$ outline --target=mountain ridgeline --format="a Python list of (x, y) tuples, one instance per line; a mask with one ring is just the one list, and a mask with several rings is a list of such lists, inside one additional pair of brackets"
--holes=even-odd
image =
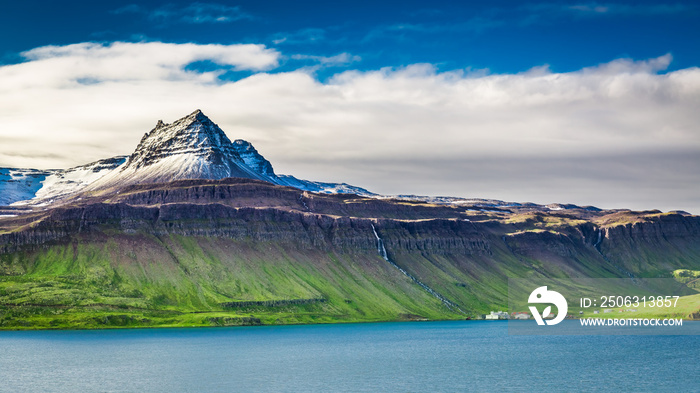
[(154, 129), (144, 135), (134, 152), (127, 156), (119, 156), (64, 170), (45, 170), (10, 168), (0, 168), (0, 205), (29, 206), (52, 204), (82, 192), (124, 187), (132, 184), (149, 183), (160, 183), (184, 179), (221, 179), (231, 177), (257, 179), (280, 185), (286, 185), (307, 191), (327, 193), (348, 193), (370, 196), (374, 194), (362, 188), (345, 184), (329, 183), (301, 180), (289, 175), (277, 175), (272, 166), (248, 141), (238, 139), (231, 142), (222, 129), (199, 110), (170, 124), (158, 121)]
[(144, 136), (133, 154), (44, 175), (28, 170), (4, 170), (8, 177), (22, 175), (24, 190), (15, 185), (11, 197), (27, 199), (0, 209), (0, 328), (78, 328), (138, 326), (205, 326), (468, 318), (506, 305), (508, 277), (671, 277), (677, 269), (700, 270), (700, 218), (681, 212), (607, 210), (571, 205), (541, 205), (458, 198), (382, 197), (350, 185), (313, 182), (275, 174), (272, 166), (248, 141), (230, 141), (223, 131), (199, 110), (171, 124), (160, 123)]

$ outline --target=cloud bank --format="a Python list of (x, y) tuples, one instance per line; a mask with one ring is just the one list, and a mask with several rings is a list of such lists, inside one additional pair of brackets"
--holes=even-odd
[[(568, 73), (552, 73), (545, 65), (519, 74), (493, 74), (463, 70), (441, 71), (428, 63), (369, 71), (345, 70), (322, 84), (307, 69), (273, 74), (283, 54), (260, 45), (211, 45), (150, 43), (79, 44), (38, 48), (24, 53), (25, 63), (0, 66), (0, 165), (26, 167), (67, 167), (118, 154), (128, 154), (159, 118), (169, 122), (200, 108), (225, 130), (231, 139), (248, 139), (274, 164), (277, 171), (317, 180), (350, 182), (382, 193), (411, 193), (484, 197), (545, 203), (566, 202), (614, 207), (700, 210), (700, 128), (700, 68), (666, 72), (671, 55), (640, 61), (622, 59)], [(217, 66), (211, 71), (198, 71), (190, 65), (204, 60)], [(244, 70), (240, 80), (221, 80), (220, 74)]]

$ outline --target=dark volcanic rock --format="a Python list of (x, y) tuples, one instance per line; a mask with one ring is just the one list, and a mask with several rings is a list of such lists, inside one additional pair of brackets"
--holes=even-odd
[(678, 214), (667, 214), (660, 215), (642, 222), (631, 223), (603, 228), (605, 240), (613, 243), (620, 242), (628, 242), (657, 243), (674, 238), (696, 238), (700, 236), (700, 218), (693, 216), (686, 216)]
[(476, 224), (462, 220), (434, 219), (432, 220), (409, 221), (393, 220), (380, 220), (377, 226), (377, 230), (384, 240), (387, 249), (395, 251), (424, 252), (436, 254), (457, 253), (466, 255), (477, 254), (491, 254), (490, 245), (483, 233)]
[(515, 233), (505, 237), (506, 242), (514, 252), (525, 255), (531, 255), (540, 252), (546, 252), (565, 257), (573, 256), (576, 252), (576, 245), (574, 240), (570, 237), (564, 234), (547, 231), (523, 232)]

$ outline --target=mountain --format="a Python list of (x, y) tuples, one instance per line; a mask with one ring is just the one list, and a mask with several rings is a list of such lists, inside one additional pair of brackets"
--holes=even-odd
[[(639, 279), (647, 277), (677, 277), (681, 286), (694, 293), (695, 277), (700, 277), (700, 217), (678, 212), (611, 210), (568, 204), (541, 205), (493, 200), (440, 197), (362, 195), (367, 191), (347, 185), (304, 181), (275, 173), (272, 166), (250, 143), (240, 140), (230, 141), (217, 125), (197, 111), (171, 124), (160, 123), (142, 138), (134, 153), (62, 171), (0, 170), (12, 199), (36, 195), (32, 202), (0, 208), (0, 329), (131, 327), (152, 326), (210, 326), (468, 318), (506, 307), (510, 276), (539, 280), (572, 277), (593, 277)], [(695, 316), (700, 310), (686, 310)]]
[(129, 156), (125, 163), (89, 185), (85, 190), (99, 190), (136, 184), (159, 183), (183, 179), (219, 179), (233, 177), (273, 181), (270, 176), (257, 172), (246, 164), (239, 154), (234, 145), (222, 130), (199, 110), (169, 125), (159, 121), (155, 128), (143, 137), (133, 153)]
[(94, 191), (121, 187), (132, 184), (158, 183), (184, 179), (220, 179), (231, 177), (257, 179), (280, 185), (286, 185), (306, 191), (328, 193), (350, 193), (369, 196), (374, 194), (362, 188), (345, 184), (329, 183), (301, 180), (289, 175), (276, 175), (270, 162), (260, 155), (250, 142), (238, 139), (232, 143), (221, 128), (210, 120), (200, 109), (170, 124), (159, 121), (155, 127), (143, 137), (133, 153), (128, 156), (119, 156), (98, 161), (66, 170), (45, 170), (0, 168), (0, 206), (13, 204), (17, 206), (46, 205), (84, 191)]

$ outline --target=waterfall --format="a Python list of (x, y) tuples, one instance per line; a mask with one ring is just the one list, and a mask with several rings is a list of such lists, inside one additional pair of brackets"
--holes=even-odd
[(635, 276), (630, 272), (624, 269), (617, 264), (610, 260), (602, 251), (600, 246), (602, 242), (603, 238), (603, 230), (599, 228), (598, 233), (598, 238), (597, 242), (593, 245), (594, 249), (600, 254), (603, 259), (615, 267), (618, 271), (632, 279), (633, 282), (637, 282)]
[(420, 286), (426, 291), (439, 300), (448, 308), (453, 311), (456, 310), (461, 313), (466, 314), (458, 306), (431, 288), (422, 282), (392, 261), (389, 258), (383, 240), (379, 236), (373, 224), (371, 224), (372, 230), (377, 242), (377, 250), (380, 256), (388, 263), (414, 282)]
[(598, 230), (598, 238), (597, 242), (593, 245), (594, 247), (594, 248), (598, 249), (599, 246), (602, 241), (602, 236), (603, 232), (602, 230)]
[(377, 241), (377, 244), (378, 252), (383, 259), (390, 263), (392, 262), (389, 259), (382, 239), (379, 237), (373, 224), (371, 224), (372, 229), (375, 237)]
[(301, 193), (299, 197), (299, 201), (304, 207), (307, 211), (311, 211), (311, 210), (308, 206), (304, 200), (304, 193)]

